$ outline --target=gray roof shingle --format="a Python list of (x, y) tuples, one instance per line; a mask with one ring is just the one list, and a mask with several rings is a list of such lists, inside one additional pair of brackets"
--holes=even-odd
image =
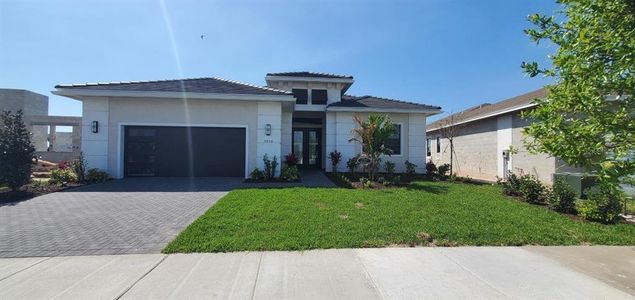
[(330, 104), (328, 107), (336, 107), (359, 108), (393, 109), (425, 109), (440, 110), (442, 107), (435, 106), (392, 99), (378, 97), (366, 95), (367, 96), (357, 96), (343, 95), (342, 101)]
[(270, 95), (291, 95), (291, 92), (264, 87), (213, 77), (206, 78), (197, 78), (169, 80), (141, 81), (131, 81), (98, 83), (72, 84), (62, 84), (55, 86), (55, 88), (72, 89), (106, 90), (129, 91), (175, 92), (207, 93), (230, 94)]
[(267, 76), (277, 76), (300, 77), (319, 78), (340, 79), (353, 79), (353, 76), (341, 75), (332, 74), (326, 73), (313, 72), (305, 71), (300, 71), (296, 72), (285, 72), (271, 73), (267, 73)]
[(455, 118), (453, 122), (458, 123), (472, 120), (487, 116), (493, 116), (499, 113), (521, 108), (531, 104), (534, 99), (539, 98), (544, 98), (548, 91), (544, 88), (542, 88), (537, 90), (498, 102), (493, 104), (485, 103), (479, 105), (454, 114), (445, 118), (438, 120), (427, 125), (428, 131), (437, 129), (443, 126), (447, 120), (454, 116)]

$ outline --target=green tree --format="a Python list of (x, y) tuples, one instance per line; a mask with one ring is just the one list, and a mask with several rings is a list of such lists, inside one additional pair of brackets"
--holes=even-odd
[(635, 94), (635, 0), (560, 0), (563, 9), (553, 16), (534, 14), (527, 18), (536, 26), (525, 31), (533, 42), (549, 41), (558, 47), (556, 53), (550, 56), (552, 64), (547, 68), (542, 68), (535, 62), (521, 64), (524, 71), (532, 77), (542, 74), (553, 80), (553, 84), (547, 86), (548, 92), (544, 99), (536, 99), (536, 108), (523, 114), (534, 121), (524, 131), (531, 139), (526, 140), (530, 151), (547, 153), (562, 159), (569, 164), (583, 167), (588, 171), (597, 171), (602, 182), (618, 188), (620, 181), (635, 173), (635, 102), (633, 98)]
[(390, 155), (394, 152), (385, 146), (386, 143), (392, 134), (396, 133), (396, 127), (387, 115), (383, 114), (370, 114), (367, 120), (363, 120), (358, 116), (354, 116), (353, 118), (356, 128), (352, 130), (353, 136), (349, 141), (356, 141), (362, 143), (362, 159), (368, 159), (367, 167), (370, 180), (374, 180), (376, 172), (381, 162), (381, 155)]
[(17, 190), (22, 186), (29, 182), (32, 168), (32, 159), (35, 149), (31, 142), (30, 133), (23, 122), (22, 111), (13, 114), (8, 111), (4, 111), (0, 117), (0, 184), (5, 184), (13, 191)]

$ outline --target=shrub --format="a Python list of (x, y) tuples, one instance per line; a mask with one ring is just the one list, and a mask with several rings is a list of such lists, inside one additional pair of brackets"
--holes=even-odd
[(345, 188), (353, 188), (353, 185), (350, 179), (343, 174), (339, 173), (329, 173), (326, 175), (330, 177), (337, 186)]
[(51, 189), (51, 184), (43, 180), (32, 180), (30, 184), (27, 186), (27, 190), (32, 193), (35, 194), (43, 194), (48, 193)]
[(416, 169), (417, 165), (406, 160), (405, 162), (406, 172), (407, 174), (412, 175), (416, 174)]
[(86, 181), (89, 183), (101, 183), (106, 181), (110, 178), (109, 177), (108, 173), (102, 170), (96, 168), (92, 168), (87, 171), (86, 176)]
[(622, 203), (624, 199), (622, 193), (616, 187), (606, 184), (601, 184), (586, 191), (587, 200), (580, 201), (577, 208), (580, 216), (587, 220), (605, 223), (615, 223), (619, 218), (622, 208)]
[(291, 154), (286, 155), (284, 159), (285, 159), (284, 162), (287, 166), (293, 166), (297, 165), (298, 161), (298, 160), (297, 156), (293, 153), (289, 153)]
[(428, 161), (426, 164), (426, 172), (428, 176), (432, 176), (433, 177), (437, 175), (438, 170), (436, 166), (432, 161)]
[(337, 167), (339, 164), (341, 160), (341, 154), (339, 151), (335, 150), (329, 153), (329, 157), (331, 161), (332, 166), (332, 170), (333, 172), (337, 172)]
[(267, 154), (265, 154), (263, 158), (264, 166), (264, 179), (267, 180), (273, 180), (275, 177), (275, 175), (278, 164), (276, 156), (274, 156), (272, 160), (269, 159)]
[(360, 181), (359, 179), (362, 188), (372, 188), (372, 181), (369, 179), (362, 177), (361, 176)]
[(260, 181), (265, 179), (265, 175), (263, 171), (262, 171), (257, 168), (255, 168), (250, 174), (250, 179), (256, 181)]
[(450, 169), (450, 165), (448, 164), (443, 164), (438, 167), (438, 175), (439, 179), (444, 180), (445, 180), (448, 178), (448, 174)]
[(71, 167), (71, 163), (67, 161), (62, 161), (60, 162), (59, 162), (57, 166), (58, 168), (59, 169), (63, 169), (61, 170), (67, 169)]
[(520, 187), (521, 185), (520, 180), (521, 182), (520, 176), (517, 175), (513, 173), (510, 173), (506, 181), (502, 181), (504, 180), (502, 178), (498, 178), (497, 182), (502, 186), (503, 194), (510, 196), (520, 196)]
[(6, 185), (14, 192), (24, 185), (29, 183), (32, 170), (32, 161), (35, 149), (31, 142), (30, 134), (22, 119), (22, 112), (20, 109), (17, 113), (13, 114), (7, 111), (3, 112), (0, 118), (0, 185)]
[(359, 160), (360, 156), (358, 155), (357, 155), (347, 160), (347, 167), (350, 173), (354, 173), (357, 168), (359, 164)]
[(518, 175), (511, 173), (505, 182), (497, 181), (502, 185), (504, 194), (511, 196), (521, 196), (526, 202), (533, 203), (544, 203), (549, 196), (548, 189), (534, 176), (527, 174)]
[(49, 183), (54, 184), (65, 184), (77, 182), (77, 175), (69, 168), (65, 168), (67, 169), (56, 169), (51, 171), (51, 176), (49, 182)]
[(548, 197), (547, 189), (535, 176), (527, 175), (523, 175), (521, 178), (520, 194), (526, 202), (536, 204), (540, 203), (544, 203)]
[(557, 211), (565, 213), (570, 213), (572, 214), (576, 212), (575, 210), (576, 192), (561, 178), (557, 178), (553, 184), (552, 191), (548, 200), (551, 208)]
[(73, 161), (71, 166), (73, 170), (77, 176), (78, 180), (78, 182), (82, 183), (86, 181), (86, 161), (84, 157), (83, 152), (80, 152), (79, 158), (77, 160)]
[(394, 162), (386, 161), (384, 166), (385, 172), (391, 176), (391, 178), (393, 174), (394, 175), (396, 166)]
[(296, 181), (300, 179), (300, 175), (297, 166), (293, 165), (289, 166), (286, 166), (282, 167), (281, 172), (280, 179), (286, 181)]

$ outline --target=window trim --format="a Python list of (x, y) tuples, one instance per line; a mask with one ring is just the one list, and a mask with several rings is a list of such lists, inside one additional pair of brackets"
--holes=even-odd
[(432, 144), (431, 146), (432, 139), (430, 138), (426, 138), (426, 156), (430, 157), (432, 153)]
[(391, 154), (390, 157), (402, 157), (403, 155), (404, 142), (403, 133), (403, 123), (394, 123), (394, 125), (398, 125), (399, 127), (399, 139), (400, 153), (398, 154)]

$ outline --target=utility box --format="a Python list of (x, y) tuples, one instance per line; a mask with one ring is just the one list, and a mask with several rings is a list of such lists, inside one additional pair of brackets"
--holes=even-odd
[(597, 177), (596, 175), (581, 173), (572, 173), (566, 172), (564, 173), (557, 173), (553, 174), (553, 180), (554, 184), (558, 178), (562, 178), (577, 194), (578, 197), (582, 199), (586, 199), (586, 195), (583, 193), (588, 189), (597, 185)]

